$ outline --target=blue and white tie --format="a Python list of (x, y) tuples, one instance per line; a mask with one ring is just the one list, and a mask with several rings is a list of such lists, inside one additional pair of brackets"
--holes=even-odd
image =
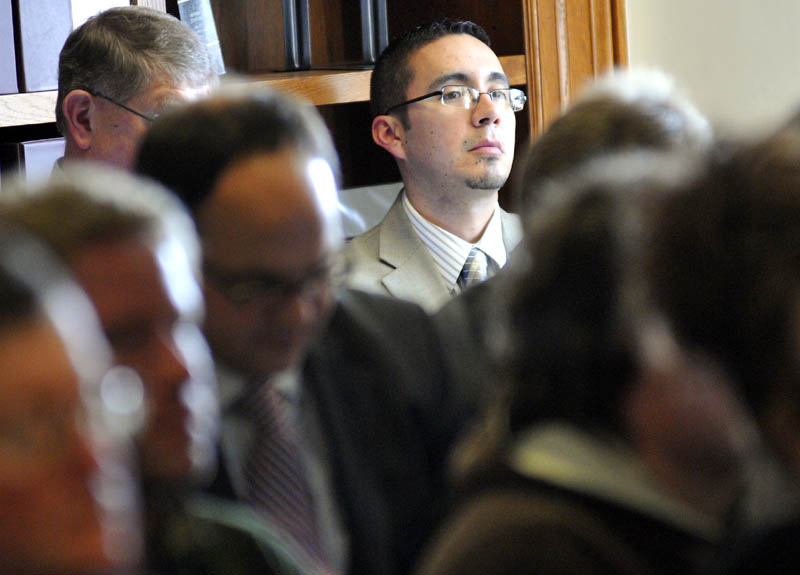
[(484, 281), (489, 275), (489, 264), (486, 254), (476, 246), (473, 246), (467, 258), (458, 278), (457, 283), (462, 291), (472, 285)]

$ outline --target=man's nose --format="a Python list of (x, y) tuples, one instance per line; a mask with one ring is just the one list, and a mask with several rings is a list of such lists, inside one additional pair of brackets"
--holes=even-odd
[(477, 127), (482, 125), (498, 123), (500, 119), (503, 104), (499, 102), (495, 102), (488, 93), (480, 93), (477, 101), (472, 108), (473, 112), (472, 117), (473, 124)]

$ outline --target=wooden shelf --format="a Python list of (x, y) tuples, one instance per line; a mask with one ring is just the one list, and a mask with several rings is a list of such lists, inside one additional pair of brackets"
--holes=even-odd
[[(368, 101), (371, 70), (312, 70), (306, 71), (247, 76), (247, 81), (259, 85), (267, 85), (288, 92), (304, 96), (313, 104), (317, 106)], [(526, 74), (525, 59), (523, 55), (499, 57), (512, 85), (526, 85)]]
[(55, 105), (57, 97), (57, 91), (38, 92), (4, 95), (0, 95), (0, 128), (18, 126), (48, 123), (55, 121)]
[[(368, 101), (371, 70), (316, 70), (245, 76), (243, 81), (257, 85), (267, 85), (280, 90), (301, 95), (317, 106)], [(4, 95), (0, 95), (0, 128), (48, 123), (55, 121), (54, 112), (57, 93), (53, 91), (44, 92)], [(524, 55), (500, 56), (500, 60), (509, 78), (512, 85), (526, 85), (526, 68)]]

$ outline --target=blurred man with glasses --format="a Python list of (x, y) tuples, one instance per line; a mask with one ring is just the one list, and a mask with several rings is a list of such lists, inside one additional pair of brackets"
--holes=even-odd
[(526, 98), (522, 91), (509, 87), (509, 82), (484, 30), (472, 22), (445, 19), (418, 27), (388, 46), (377, 62), (371, 79), (372, 133), (374, 141), (395, 157), (405, 187), (381, 223), (352, 241), (346, 251), (353, 266), (352, 285), (414, 301), (433, 312), (455, 294), (492, 275), (505, 265), (509, 253), (520, 240), (519, 220), (498, 207), (498, 192), (510, 174), (515, 144), (515, 112), (523, 110)]
[(315, 109), (289, 96), (264, 89), (240, 93), (232, 88), (159, 118), (142, 142), (136, 169), (173, 189), (191, 209), (201, 236), (207, 312), (204, 330), (217, 363), (222, 403), (222, 472), (212, 487), (214, 493), (248, 501), (308, 573), (406, 574), (440, 516), (443, 499), (445, 457), (461, 423), (460, 409), (449, 395), (449, 379), (431, 321), (419, 306), (384, 296), (344, 289), (340, 249), (344, 243), (335, 178), (338, 162), (329, 133)]

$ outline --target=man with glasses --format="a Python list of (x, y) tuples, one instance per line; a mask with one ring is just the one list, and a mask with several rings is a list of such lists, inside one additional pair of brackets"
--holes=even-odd
[(126, 169), (131, 166), (139, 141), (161, 110), (173, 104), (194, 99), (207, 93), (216, 81), (215, 71), (202, 40), (188, 27), (172, 16), (145, 7), (119, 7), (101, 12), (73, 31), (67, 39), (59, 57), (59, 83), (56, 107), (56, 123), (65, 140), (65, 158), (106, 162)]
[(472, 22), (445, 19), (416, 28), (388, 46), (377, 62), (371, 79), (372, 133), (374, 141), (395, 157), (405, 187), (379, 226), (353, 239), (346, 251), (354, 267), (352, 285), (411, 300), (433, 311), (470, 285), (488, 278), (505, 265), (509, 253), (521, 238), (518, 219), (498, 206), (498, 192), (510, 173), (515, 147), (515, 112), (523, 109), (527, 98), (520, 90), (509, 87), (509, 82), (484, 30)]
[(193, 213), (202, 241), (207, 312), (204, 330), (217, 363), (222, 401), (222, 459), (226, 473), (218, 477), (212, 491), (249, 502), (309, 573), (394, 574), (407, 573), (438, 519), (443, 493), (445, 456), (458, 430), (461, 412), (449, 394), (449, 378), (430, 319), (419, 306), (390, 298), (342, 288), (343, 275), (339, 257), (343, 241), (335, 180), (337, 159), (329, 133), (313, 108), (272, 90), (221, 93), (163, 116), (143, 139), (136, 169), (175, 190)]

